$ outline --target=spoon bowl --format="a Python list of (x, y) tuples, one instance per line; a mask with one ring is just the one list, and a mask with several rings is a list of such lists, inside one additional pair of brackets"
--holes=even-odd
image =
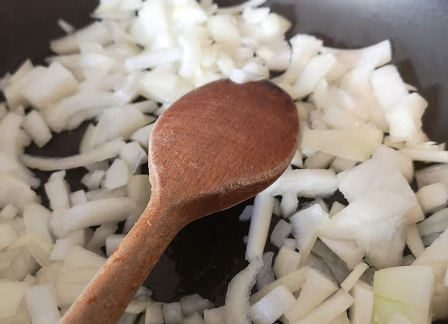
[(174, 236), (187, 224), (201, 217), (233, 206), (253, 196), (273, 183), (289, 165), (297, 147), (299, 126), (296, 107), (287, 93), (269, 82), (263, 81), (237, 84), (227, 80), (220, 80), (206, 85), (187, 94), (171, 106), (157, 121), (150, 137), (148, 163), (152, 188), (151, 199), (140, 219), (62, 319), (61, 324), (115, 324)]

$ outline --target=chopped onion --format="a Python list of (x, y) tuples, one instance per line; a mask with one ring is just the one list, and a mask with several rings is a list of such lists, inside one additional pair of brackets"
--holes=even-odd
[(309, 130), (304, 132), (301, 144), (302, 149), (306, 149), (316, 151), (321, 151), (336, 156), (360, 162), (367, 161), (382, 142), (383, 134), (380, 130), (371, 128), (363, 128), (365, 129), (341, 130)]
[(306, 96), (312, 92), (315, 88), (318, 82), (328, 73), (331, 68), (335, 63), (336, 59), (332, 54), (323, 54), (314, 57), (306, 66), (297, 81), (294, 85), (292, 89), (292, 99), (300, 99)]
[(341, 289), (342, 287), (345, 291), (349, 292), (351, 289), (356, 283), (362, 275), (369, 267), (368, 265), (363, 262), (360, 262), (360, 263), (356, 265), (353, 269), (353, 270), (349, 275), (341, 284)]
[(333, 319), (349, 308), (353, 302), (353, 298), (346, 292), (342, 289), (339, 289), (337, 292), (321, 304), (315, 308), (307, 315), (301, 319), (295, 322), (296, 324), (315, 323), (326, 323)]
[(61, 171), (57, 172), (53, 172), (46, 184), (44, 185), (46, 193), (50, 202), (50, 205), (53, 211), (57, 211), (64, 210), (70, 208), (69, 185), (64, 179), (66, 175), (66, 171)]
[(434, 183), (429, 185), (422, 187), (417, 191), (416, 196), (421, 207), (424, 213), (433, 212), (439, 210), (447, 206), (448, 195), (447, 190), (444, 184), (440, 183)]
[(417, 258), (424, 250), (424, 246), (422, 241), (418, 230), (417, 225), (413, 224), (409, 225), (407, 225), (406, 230), (406, 244), (410, 250), (413, 255)]
[(269, 284), (270, 284), (275, 281), (274, 274), (272, 267), (273, 255), (275, 254), (272, 252), (267, 252), (263, 254), (262, 259), (263, 265), (257, 274), (256, 279), (256, 286), (258, 290), (260, 290)]
[(335, 158), (334, 156), (319, 151), (307, 157), (304, 163), (304, 167), (307, 169), (324, 169), (328, 167), (333, 161)]
[(222, 306), (217, 308), (212, 309), (204, 310), (204, 322), (207, 324), (225, 324), (226, 322), (226, 313), (225, 308), (226, 307)]
[(280, 203), (281, 213), (283, 218), (287, 218), (294, 214), (297, 209), (299, 202), (298, 198), (296, 194), (292, 192), (287, 192), (282, 195), (282, 199)]
[(33, 156), (25, 154), (21, 156), (21, 160), (27, 167), (47, 171), (76, 168), (87, 165), (114, 157), (119, 154), (120, 150), (124, 146), (124, 142), (120, 139), (116, 139), (105, 143), (85, 153), (69, 157), (59, 158), (50, 158)]
[(24, 282), (6, 280), (4, 279), (0, 279), (0, 290), (3, 292), (0, 296), (0, 319), (9, 317), (15, 314), (18, 307), (23, 297), (28, 286), (28, 284)]
[(355, 323), (364, 324), (368, 324), (372, 322), (372, 317), (374, 301), (374, 294), (371, 286), (359, 280), (354, 286), (351, 291), (351, 293), (354, 299), (353, 305), (349, 308), (350, 319)]
[[(56, 61), (55, 60), (48, 68), (36, 67), (26, 75), (25, 79), (22, 84), (23, 89), (22, 92), (24, 99), (34, 107), (42, 110), (50, 104), (55, 102), (74, 93), (78, 90), (78, 83), (74, 76), (63, 65)], [(41, 81), (45, 79), (45, 83)]]
[(274, 228), (271, 234), (270, 239), (271, 244), (272, 244), (278, 248), (281, 248), (284, 239), (288, 237), (292, 231), (293, 227), (291, 224), (282, 219), (281, 219)]
[(62, 233), (67, 233), (74, 230), (81, 229), (91, 226), (98, 225), (108, 222), (114, 222), (123, 221), (127, 216), (135, 207), (135, 202), (129, 198), (108, 198), (88, 202), (74, 206), (67, 211), (61, 220), (60, 226)]
[(398, 267), (380, 270), (375, 273), (373, 291), (374, 289), (373, 319), (378, 322), (387, 323), (395, 313), (400, 314), (417, 323), (426, 323), (431, 310), (430, 309), (434, 276), (432, 269), (428, 266), (409, 266), (405, 267)]
[(74, 33), (58, 39), (51, 41), (50, 46), (53, 51), (59, 54), (68, 54), (73, 53), (79, 50), (79, 45), (82, 43), (95, 43), (104, 44), (110, 41), (110, 35), (106, 27), (102, 23), (96, 22)]
[(246, 260), (251, 261), (262, 256), (267, 237), (273, 209), (274, 199), (267, 191), (259, 193), (255, 198), (252, 216), (251, 219), (246, 250)]
[[(162, 324), (165, 322), (161, 304), (159, 303), (151, 303), (146, 307), (145, 316), (145, 320), (144, 324)], [(209, 324), (220, 324), (218, 323), (206, 323)]]
[(90, 241), (87, 243), (86, 248), (91, 251), (99, 255), (102, 255), (101, 247), (105, 246), (107, 237), (115, 233), (118, 227), (115, 223), (105, 223), (100, 226), (94, 233)]
[(309, 198), (322, 197), (327, 197), (333, 194), (337, 189), (337, 183), (336, 176), (333, 170), (320, 170), (322, 169), (308, 170), (297, 169), (295, 170), (286, 170), (281, 177), (276, 180), (267, 190), (270, 191), (272, 196), (281, 195), (287, 192), (293, 192), (297, 195)]
[(448, 228), (448, 207), (435, 213), (427, 218), (417, 225), (419, 234), (423, 236), (429, 235), (435, 233), (441, 232)]
[(3, 249), (7, 247), (14, 241), (17, 239), (17, 235), (13, 228), (8, 224), (0, 224), (0, 249)]
[(234, 277), (229, 284), (226, 296), (225, 305), (227, 323), (232, 324), (246, 324), (250, 323), (249, 314), (249, 306), (250, 308), (249, 299), (250, 291), (255, 283), (255, 279), (258, 272), (262, 266), (262, 262), (260, 258), (254, 258), (249, 265)]
[(274, 289), (279, 286), (284, 286), (289, 289), (293, 293), (298, 291), (302, 288), (304, 283), (305, 283), (308, 271), (308, 267), (303, 267), (299, 269), (286, 275), (279, 279), (267, 285), (262, 289), (257, 292), (250, 297), (250, 303), (253, 304), (255, 303), (265, 296)]
[(295, 251), (285, 247), (281, 247), (275, 259), (273, 270), (276, 278), (278, 279), (287, 275), (298, 269), (299, 267), (302, 255)]
[(214, 305), (207, 299), (202, 298), (202, 297), (197, 294), (192, 295), (186, 296), (180, 299), (180, 303), (182, 308), (183, 314), (188, 315), (194, 313), (204, 314), (204, 310), (214, 307)]
[(104, 183), (104, 187), (111, 190), (121, 187), (127, 184), (130, 175), (129, 172), (129, 168), (127, 163), (117, 157), (111, 165), (106, 174), (106, 177)]
[(285, 312), (285, 316), (289, 322), (295, 322), (303, 318), (337, 290), (337, 286), (330, 280), (318, 271), (309, 268), (306, 281), (300, 293), (299, 297)]
[(53, 285), (48, 284), (39, 285), (27, 288), (25, 292), (25, 298), (28, 310), (30, 314), (31, 318), (33, 324), (56, 324), (60, 322), (61, 316), (58, 309)]
[(181, 306), (179, 302), (173, 302), (175, 303), (164, 304), (163, 307), (163, 314), (165, 321), (166, 324), (179, 324), (182, 320), (182, 310)]
[(284, 286), (278, 286), (257, 302), (251, 306), (250, 311), (250, 316), (252, 321), (256, 324), (271, 324), (275, 322), (283, 313), (287, 309), (295, 302), (295, 299), (291, 292)]
[(300, 211), (295, 214), (290, 218), (293, 226), (293, 233), (303, 260), (306, 260), (317, 238), (318, 234), (321, 229), (327, 225), (329, 219), (328, 214), (324, 212), (319, 204), (316, 204)]
[(50, 130), (38, 112), (34, 110), (28, 114), (24, 119), (22, 125), (24, 129), (31, 137), (38, 147), (42, 147), (50, 141), (52, 137)]

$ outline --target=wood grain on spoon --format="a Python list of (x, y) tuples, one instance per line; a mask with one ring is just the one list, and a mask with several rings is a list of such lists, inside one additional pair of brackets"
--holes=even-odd
[(151, 135), (149, 150), (149, 168), (152, 191), (150, 202), (140, 219), (63, 318), (61, 324), (115, 324), (174, 236), (188, 223), (201, 217), (233, 206), (253, 196), (274, 182), (288, 166), (297, 146), (299, 125), (296, 108), (290, 97), (280, 89), (268, 82), (256, 82), (237, 84), (227, 80), (221, 80), (206, 85), (184, 96), (170, 107), (158, 120)]

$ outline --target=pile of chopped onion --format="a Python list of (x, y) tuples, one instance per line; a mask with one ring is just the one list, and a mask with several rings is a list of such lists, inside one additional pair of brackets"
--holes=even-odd
[[(297, 34), (288, 40), (284, 37), (292, 22), (262, 6), (265, 0), (251, 0), (234, 7), (220, 8), (210, 0), (102, 0), (94, 14), (96, 21), (78, 31), (62, 19), (58, 23), (67, 35), (51, 42), (50, 47), (55, 54), (47, 59), (48, 66), (34, 66), (29, 59), (12, 74), (6, 74), (0, 83), (6, 101), (0, 104), (0, 324), (56, 324), (135, 223), (149, 200), (151, 189), (147, 175), (141, 174), (141, 166), (147, 162), (148, 143), (155, 120), (176, 100), (191, 90), (214, 80), (228, 78), (237, 83), (268, 79), (286, 91), (295, 101), (300, 119), (301, 143), (287, 171), (271, 186), (256, 196), (253, 206), (248, 206), (239, 219), (250, 222), (246, 253), (248, 264), (229, 284), (225, 305), (218, 307), (196, 294), (171, 303), (157, 303), (147, 288), (141, 287), (118, 323), (173, 324), (271, 324), (279, 320), (296, 324), (352, 323), (417, 324), (448, 317), (448, 207), (448, 154), (444, 145), (431, 142), (422, 130), (421, 118), (428, 104), (414, 88), (403, 81), (396, 67), (391, 64), (392, 54), (389, 39), (362, 49), (340, 49), (325, 47), (323, 41), (311, 35)], [(77, 155), (59, 158), (31, 156), (24, 152), (31, 143), (43, 148), (60, 131), (75, 129), (84, 122), (88, 123)], [(85, 188), (73, 192), (65, 178), (65, 170), (82, 167), (88, 171), (80, 181)], [(31, 169), (53, 171), (47, 182), (41, 184)], [(414, 172), (414, 161), (439, 163)], [(34, 190), (44, 187), (50, 206), (42, 206), (42, 198)], [(278, 252), (264, 252), (267, 239)], [(124, 233), (117, 233), (118, 222), (125, 222)], [(339, 191), (345, 197), (336, 202), (334, 194)], [(414, 174), (418, 190), (413, 192)]]

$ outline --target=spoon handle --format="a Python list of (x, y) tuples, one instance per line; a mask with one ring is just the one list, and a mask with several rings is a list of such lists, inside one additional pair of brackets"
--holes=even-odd
[(60, 324), (115, 324), (118, 320), (135, 294), (157, 262), (171, 241), (184, 225), (179, 223), (179, 218), (175, 210), (163, 208), (157, 208), (150, 202), (137, 223), (98, 272), (62, 319)]

